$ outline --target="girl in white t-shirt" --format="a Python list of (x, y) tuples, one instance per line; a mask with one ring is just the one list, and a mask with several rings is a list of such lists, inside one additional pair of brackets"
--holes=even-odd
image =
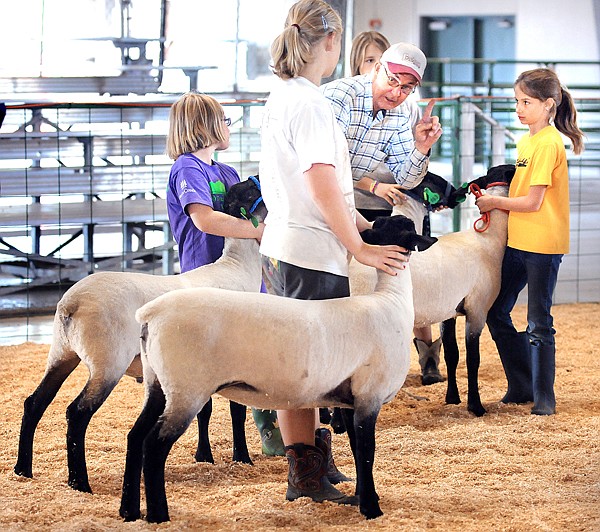
[[(340, 56), (342, 27), (340, 16), (323, 0), (301, 0), (290, 8), (283, 31), (272, 44), (273, 71), (280, 78), (266, 102), (262, 126), (260, 175), (263, 198), (268, 210), (261, 248), (266, 275), (278, 295), (302, 299), (327, 299), (349, 296), (348, 263), (351, 254), (359, 261), (395, 275), (394, 268), (404, 269), (407, 257), (401, 254), (405, 250), (397, 246), (372, 246), (364, 243), (359, 233), (373, 225), (356, 212), (347, 143), (328, 102), (318, 89), (321, 79), (332, 74)], [(343, 504), (357, 504), (355, 498), (346, 496), (331, 485), (348, 479), (335, 468), (331, 454), (331, 434), (327, 429), (319, 428), (317, 409), (278, 410), (278, 418), (289, 464), (287, 500), (307, 496), (318, 502), (329, 500)]]

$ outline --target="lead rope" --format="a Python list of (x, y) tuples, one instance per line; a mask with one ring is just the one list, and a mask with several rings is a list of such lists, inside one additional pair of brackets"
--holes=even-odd
[[(483, 232), (487, 230), (490, 224), (490, 213), (486, 212), (481, 215), (481, 217), (476, 220), (473, 225), (474, 230), (478, 232)], [(475, 198), (480, 198), (483, 194), (479, 186), (475, 183), (470, 183), (469, 188), (470, 192), (474, 194)], [(503, 182), (495, 182), (488, 185), (485, 189), (495, 186), (507, 186), (507, 183)], [(478, 226), (479, 221), (483, 223), (483, 226)]]

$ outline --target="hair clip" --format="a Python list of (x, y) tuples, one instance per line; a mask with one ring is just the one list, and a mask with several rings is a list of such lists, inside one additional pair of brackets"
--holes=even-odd
[(324, 31), (328, 31), (329, 27), (326, 17), (323, 15), (321, 15), (322, 23), (324, 30)]

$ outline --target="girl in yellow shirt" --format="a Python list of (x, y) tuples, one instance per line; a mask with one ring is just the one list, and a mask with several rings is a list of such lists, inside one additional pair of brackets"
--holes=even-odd
[[(541, 68), (523, 72), (517, 79), (514, 85), (517, 115), (521, 123), (529, 126), (529, 132), (517, 144), (516, 172), (511, 183), (508, 197), (482, 196), (475, 201), (481, 213), (497, 208), (509, 211), (508, 232), (508, 243), (502, 266), (502, 278), (500, 292), (487, 317), (487, 325), (496, 344), (508, 380), (508, 391), (501, 401), (505, 403), (525, 403), (533, 400), (532, 414), (550, 415), (555, 413), (554, 381), (555, 377), (555, 333), (551, 312), (552, 300), (562, 257), (569, 251), (569, 194), (568, 171), (565, 147), (559, 132), (571, 139), (573, 152), (579, 155), (583, 150), (583, 134), (577, 125), (576, 112), (572, 98), (552, 70)], [(517, 332), (510, 317), (518, 295), (528, 285), (527, 331)]]

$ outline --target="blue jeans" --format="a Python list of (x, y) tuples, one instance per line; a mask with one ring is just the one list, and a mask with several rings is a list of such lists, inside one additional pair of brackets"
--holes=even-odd
[(502, 265), (500, 293), (488, 313), (487, 324), (493, 339), (497, 341), (499, 337), (509, 338), (518, 335), (510, 315), (514, 307), (519, 294), (527, 284), (528, 287), (527, 330), (529, 341), (534, 345), (554, 345), (554, 336), (553, 319), (551, 313), (552, 299), (556, 285), (559, 267), (562, 260), (563, 254), (544, 254), (522, 251), (507, 246)]

